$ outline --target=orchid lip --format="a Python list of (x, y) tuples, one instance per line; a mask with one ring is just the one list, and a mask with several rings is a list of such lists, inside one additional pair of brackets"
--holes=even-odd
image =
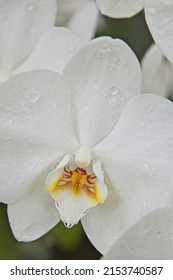
[[(87, 167), (79, 167), (76, 163), (75, 159), (77, 159), (72, 155), (66, 155), (54, 170), (47, 176), (46, 183), (46, 190), (50, 192), (51, 197), (55, 200), (55, 205), (65, 226), (69, 228), (78, 223), (81, 218), (85, 216), (88, 212), (90, 208), (94, 207), (100, 203), (104, 203), (107, 197), (107, 187), (104, 183), (104, 178), (102, 170), (98, 172), (98, 169), (101, 169), (101, 165), (99, 161), (91, 161)], [(98, 176), (95, 174), (98, 173)]]

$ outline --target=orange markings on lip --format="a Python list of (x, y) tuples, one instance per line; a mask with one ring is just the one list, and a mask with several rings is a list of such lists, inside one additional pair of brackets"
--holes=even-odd
[[(73, 171), (70, 169), (68, 165), (64, 167), (64, 170), (60, 181), (59, 179), (55, 187), (60, 187), (67, 186), (66, 182), (67, 183), (71, 183), (71, 187), (72, 187), (74, 194), (76, 194), (76, 195), (80, 192), (81, 188), (85, 189), (87, 192), (89, 194), (93, 196), (95, 193), (95, 184), (97, 180), (97, 178), (95, 174), (93, 173), (89, 175), (85, 169), (83, 168), (78, 167)], [(93, 191), (89, 190), (92, 188)], [(64, 182), (64, 184), (61, 183)]]

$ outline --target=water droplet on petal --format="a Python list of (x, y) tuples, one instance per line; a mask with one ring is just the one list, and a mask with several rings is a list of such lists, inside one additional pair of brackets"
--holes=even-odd
[(119, 90), (113, 85), (111, 86), (110, 86), (109, 101), (109, 105), (113, 107), (117, 107), (118, 105), (117, 101), (118, 103), (117, 97), (119, 94)]
[(96, 57), (100, 58), (104, 58), (105, 56), (106, 55), (111, 52), (111, 49), (110, 48), (106, 46), (102, 46), (96, 53)]
[(70, 228), (74, 227), (73, 226), (73, 224), (69, 223), (64, 223), (65, 227)]
[(119, 94), (119, 90), (114, 86), (111, 86), (110, 89), (111, 96), (114, 96)]
[(21, 102), (22, 111), (23, 113), (28, 115), (29, 113), (30, 115), (30, 108), (28, 103), (26, 102)]
[(152, 177), (155, 175), (156, 171), (154, 167), (150, 167), (146, 162), (144, 165), (144, 167), (145, 167), (147, 171), (151, 178)]
[(112, 64), (107, 65), (106, 70), (108, 71), (106, 72), (110, 72), (115, 68), (115, 64), (114, 63)]
[(31, 103), (36, 103), (38, 101), (39, 97), (39, 93), (37, 92), (31, 92), (30, 94), (30, 92), (26, 94), (28, 99), (29, 99), (29, 101), (33, 102)]
[(147, 106), (146, 111), (148, 113), (152, 111), (153, 107), (154, 106), (150, 104), (150, 105)]

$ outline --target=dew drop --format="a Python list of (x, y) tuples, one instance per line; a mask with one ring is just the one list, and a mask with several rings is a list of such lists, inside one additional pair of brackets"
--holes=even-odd
[(115, 96), (119, 94), (119, 90), (114, 86), (111, 86), (110, 89), (111, 96)]
[(27, 93), (27, 97), (29, 100), (30, 101), (33, 103), (36, 103), (38, 101), (39, 97), (39, 93), (37, 92), (30, 92), (32, 93)]
[(73, 224), (69, 223), (64, 223), (65, 227), (70, 228), (74, 227), (73, 226)]
[(104, 46), (100, 48), (99, 51), (101, 53), (110, 53), (111, 51), (112, 50), (108, 47)]
[(111, 49), (105, 46), (101, 47), (98, 51), (97, 50), (96, 57), (100, 58), (104, 58), (106, 54), (110, 53), (111, 51)]
[(150, 177), (153, 177), (154, 176), (156, 172), (155, 168), (151, 167), (146, 163), (145, 162), (144, 166), (146, 169)]
[(21, 104), (22, 110), (24, 114), (30, 114), (30, 108), (28, 103), (26, 102), (21, 102)]
[(152, 111), (153, 109), (153, 105), (148, 105), (146, 109), (147, 114), (148, 113)]
[(110, 106), (113, 107), (117, 107), (118, 106), (118, 102), (117, 97), (119, 93), (119, 91), (115, 86), (111, 86), (110, 89), (109, 97), (109, 101), (108, 101)]
[(115, 68), (115, 64), (111, 64), (107, 66), (106, 69), (107, 72), (110, 72)]

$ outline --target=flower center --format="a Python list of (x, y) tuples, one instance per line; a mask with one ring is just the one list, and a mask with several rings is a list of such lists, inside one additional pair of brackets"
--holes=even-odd
[(107, 197), (107, 188), (104, 182), (103, 172), (101, 168), (101, 164), (98, 160), (93, 162), (91, 161), (88, 166), (81, 167), (76, 164), (76, 156), (75, 158), (71, 155), (66, 155), (56, 168), (48, 176), (46, 180), (46, 188), (47, 190), (55, 201), (55, 205), (58, 210), (62, 220), (67, 227), (70, 227), (75, 224), (87, 213), (89, 209), (95, 206), (100, 203), (104, 203)]

